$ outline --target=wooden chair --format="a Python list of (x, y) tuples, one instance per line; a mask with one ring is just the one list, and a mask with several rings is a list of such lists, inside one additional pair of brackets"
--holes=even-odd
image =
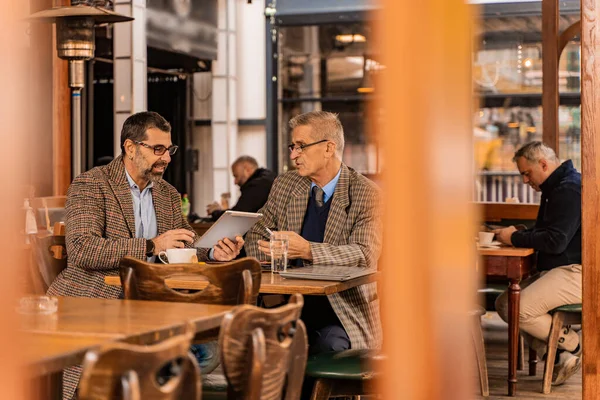
[(67, 255), (64, 235), (49, 236), (41, 238), (31, 235), (31, 244), (34, 256), (34, 260), (30, 264), (30, 274), (34, 292), (37, 294), (45, 294), (49, 287), (56, 278), (67, 266)]
[(558, 307), (551, 311), (552, 316), (552, 323), (548, 341), (542, 388), (542, 393), (547, 394), (551, 393), (552, 378), (560, 333), (561, 329), (569, 325), (582, 324), (582, 304), (573, 304)]
[(64, 209), (66, 204), (66, 196), (51, 196), (47, 197), (37, 197), (32, 199), (31, 203), (38, 226), (46, 227), (46, 229), (50, 228), (51, 220), (49, 213), (44, 213), (44, 218), (41, 218), (39, 210), (49, 210)]
[[(157, 400), (192, 399), (197, 400), (201, 399), (201, 388), (200, 372), (195, 358), (189, 351), (190, 344), (194, 333), (194, 327), (188, 327), (186, 333), (166, 340), (151, 346), (141, 346), (116, 342), (105, 345), (96, 350), (89, 351), (86, 355), (83, 362), (83, 370), (79, 384), (78, 399), (83, 400), (111, 400), (116, 399), (139, 400), (146, 399)], [(175, 367), (170, 370), (176, 374), (161, 386), (157, 380), (157, 374), (169, 363)]]
[(481, 316), (485, 314), (486, 310), (482, 307), (478, 307), (469, 311), (469, 317), (471, 320), (471, 334), (474, 346), (480, 381), (481, 396), (489, 397), (489, 389), (487, 365), (483, 335), (481, 325)]
[(286, 400), (299, 399), (305, 370), (308, 345), (306, 329), (300, 318), (304, 298), (299, 294), (293, 294), (287, 305), (272, 309), (264, 309), (248, 305), (240, 306), (226, 316), (222, 323), (219, 338), (223, 369), (227, 383), (226, 391), (219, 391), (220, 387), (214, 388), (204, 386), (205, 398), (217, 398), (220, 394), (230, 399), (260, 400), (281, 399), (284, 392)]
[[(261, 279), (261, 268), (259, 262), (252, 258), (245, 258), (227, 263), (210, 265), (204, 264), (152, 264), (130, 257), (124, 257), (120, 263), (120, 275), (125, 299), (185, 302), (228, 305), (249, 304), (256, 305)], [(180, 275), (198, 275), (206, 277), (209, 283), (205, 289), (194, 293), (186, 293), (172, 289), (166, 285), (165, 280)]]

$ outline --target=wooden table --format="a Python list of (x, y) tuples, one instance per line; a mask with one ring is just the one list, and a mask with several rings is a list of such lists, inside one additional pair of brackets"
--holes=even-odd
[(233, 306), (210, 305), (185, 303), (85, 298), (59, 297), (58, 309), (57, 313), (50, 315), (20, 315), (21, 330), (32, 333), (49, 333), (56, 334), (89, 335), (110, 338), (121, 336), (126, 342), (141, 344), (151, 344), (183, 332), (184, 326), (187, 321), (194, 323), (197, 333), (218, 328), (226, 313), (232, 310)]
[[(480, 256), (483, 271), (488, 279), (501, 279), (509, 281), (508, 287), (509, 295), (508, 299), (509, 315), (509, 363), (508, 386), (508, 393), (511, 397), (516, 395), (517, 373), (518, 343), (519, 333), (520, 281), (532, 273), (534, 266), (534, 249), (507, 247), (502, 246), (498, 249), (488, 249), (480, 248), (478, 252)], [(530, 359), (530, 375), (535, 374), (535, 360)]]
[(152, 344), (172, 336), (183, 333), (188, 322), (193, 322), (197, 333), (218, 328), (226, 313), (232, 310), (234, 306), (228, 306), (129, 300), (59, 297), (57, 313), (49, 315), (19, 315), (20, 328), (23, 332), (23, 342), (25, 365), (32, 378), (49, 375), (49, 388), (42, 388), (53, 398), (60, 398), (62, 391), (62, 370), (67, 367), (79, 364), (87, 351), (108, 342), (117, 340), (137, 344)]
[[(339, 292), (368, 283), (375, 282), (381, 273), (377, 273), (356, 278), (345, 282), (325, 281), (298, 279), (287, 279), (271, 272), (263, 271), (261, 279), (260, 293), (265, 294), (291, 294), (298, 293), (304, 295), (328, 295)], [(175, 289), (202, 290), (208, 286), (208, 282), (204, 277), (191, 275), (168, 279), (165, 281), (168, 286)], [(120, 276), (106, 276), (105, 283), (109, 285), (117, 286), (121, 285)]]

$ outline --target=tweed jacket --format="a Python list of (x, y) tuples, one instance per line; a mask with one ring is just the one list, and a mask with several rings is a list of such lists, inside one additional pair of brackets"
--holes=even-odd
[[(335, 189), (325, 230), (324, 243), (310, 243), (314, 266), (328, 270), (343, 268), (364, 269), (376, 269), (381, 250), (382, 236), (382, 224), (380, 216), (381, 192), (374, 183), (342, 163), (340, 177)], [(259, 212), (263, 213), (263, 218), (251, 229), (246, 238), (246, 254), (265, 261), (269, 258), (258, 250), (257, 240), (269, 240), (267, 229), (283, 231), (293, 231), (300, 234), (310, 195), (311, 182), (309, 178), (300, 176), (295, 170), (282, 175), (275, 181), (266, 204)], [(355, 349), (382, 347), (382, 332), (376, 283), (370, 283), (327, 296), (333, 309), (343, 325), (351, 341), (351, 347)]]
[[(68, 259), (68, 266), (49, 287), (48, 294), (66, 296), (101, 298), (118, 298), (123, 290), (119, 287), (105, 285), (104, 278), (108, 275), (118, 275), (119, 260), (126, 255), (145, 260), (146, 238), (135, 238), (135, 221), (131, 191), (126, 177), (124, 164), (121, 155), (107, 165), (94, 168), (78, 176), (69, 187), (66, 204), (66, 243)], [(180, 196), (174, 187), (161, 179), (151, 188), (157, 223), (158, 236), (169, 230), (182, 228), (194, 231), (182, 215)], [(207, 249), (200, 249), (197, 257), (201, 260), (207, 258)]]

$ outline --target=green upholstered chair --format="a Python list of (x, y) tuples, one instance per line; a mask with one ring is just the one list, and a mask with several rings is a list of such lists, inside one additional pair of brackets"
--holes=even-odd
[(379, 376), (374, 365), (384, 357), (372, 350), (350, 350), (322, 353), (308, 357), (305, 376), (314, 378), (315, 382), (311, 398), (312, 400), (343, 396), (354, 396), (376, 394), (374, 380)]

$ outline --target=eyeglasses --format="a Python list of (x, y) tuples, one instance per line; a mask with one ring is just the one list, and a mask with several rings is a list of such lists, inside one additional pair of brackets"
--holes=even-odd
[(295, 150), (298, 154), (302, 153), (305, 148), (321, 143), (326, 142), (329, 140), (327, 139), (322, 139), (324, 140), (317, 141), (312, 143), (304, 144), (297, 146), (291, 143), (288, 147), (290, 153), (291, 153)]
[(133, 142), (149, 149), (152, 149), (155, 155), (159, 155), (160, 156), (164, 155), (164, 154), (167, 150), (171, 156), (175, 154), (177, 152), (178, 146), (176, 145), (172, 145), (168, 147), (168, 148), (163, 145), (158, 145), (152, 146), (140, 141), (135, 141)]

